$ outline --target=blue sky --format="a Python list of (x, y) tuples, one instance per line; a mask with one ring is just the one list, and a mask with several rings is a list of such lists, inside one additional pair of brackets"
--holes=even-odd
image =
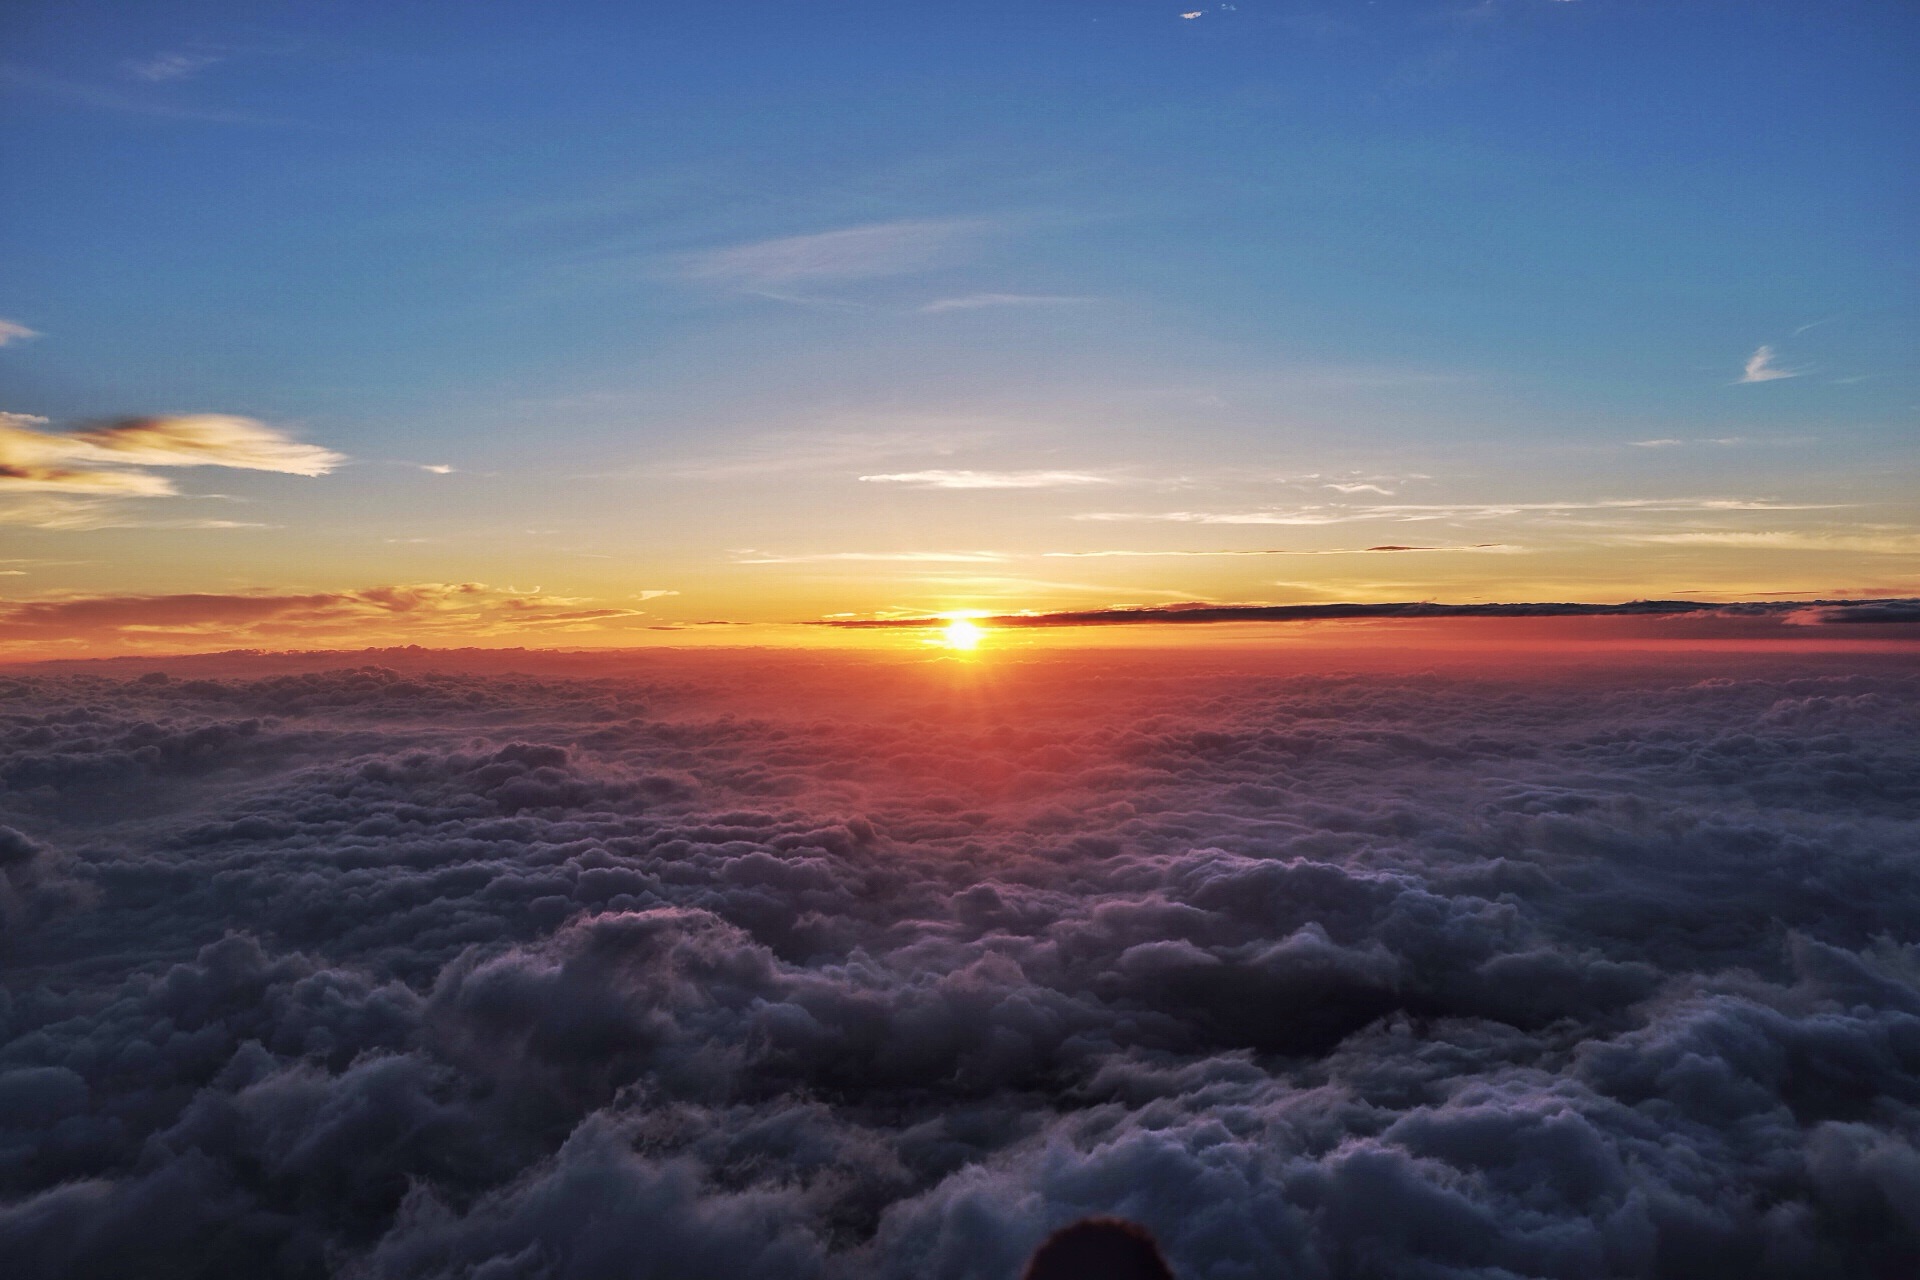
[[(1916, 321), (1915, 65), (1920, 14), (1902, 3), (1250, 3), (1187, 10), (1157, 3), (592, 5), (28, 4), (12, 9), (0, 69), (13, 200), (0, 218), (0, 318), (28, 331), (0, 348), (0, 407), (49, 432), (128, 415), (235, 414), (351, 459), (326, 477), (200, 469), (169, 498), (115, 499), (112, 519), (33, 514), (101, 498), (37, 494), (10, 523), (20, 593), (230, 590), (535, 578), (584, 600), (671, 589), (648, 609), (772, 617), (977, 603), (1472, 596), (1906, 588), (1920, 566), (1913, 487)], [(1330, 552), (1309, 571), (1140, 561), (1065, 576), (1017, 561), (1060, 551), (1213, 549)], [(1500, 543), (1512, 554), (1401, 559), (1386, 579), (1342, 550), (1408, 539), (1405, 524), (1437, 546)], [(1001, 555), (998, 586), (924, 563), (819, 556)], [(187, 528), (191, 502), (245, 503), (228, 528)], [(751, 558), (814, 560), (775, 579)]]

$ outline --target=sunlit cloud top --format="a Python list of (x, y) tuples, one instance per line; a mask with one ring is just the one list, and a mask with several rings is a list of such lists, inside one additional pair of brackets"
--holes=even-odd
[(66, 434), (40, 430), (46, 419), (30, 415), (0, 414), (0, 494), (25, 490), (77, 493), (159, 496), (177, 492), (172, 482), (143, 468), (213, 466), (311, 476), (325, 475), (346, 460), (341, 454), (297, 441), (252, 419), (222, 415), (202, 415), (122, 419)]

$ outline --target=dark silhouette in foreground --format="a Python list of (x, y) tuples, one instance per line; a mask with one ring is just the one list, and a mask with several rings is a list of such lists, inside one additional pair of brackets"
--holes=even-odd
[(1021, 1275), (1021, 1280), (1175, 1280), (1152, 1234), (1137, 1224), (1119, 1218), (1097, 1217), (1084, 1219), (1054, 1231), (1034, 1252)]

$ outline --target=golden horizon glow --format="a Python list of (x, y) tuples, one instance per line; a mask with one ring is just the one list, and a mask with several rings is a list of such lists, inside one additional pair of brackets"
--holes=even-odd
[(962, 651), (974, 651), (986, 635), (986, 629), (964, 617), (955, 617), (948, 622), (942, 632), (941, 643), (947, 648)]

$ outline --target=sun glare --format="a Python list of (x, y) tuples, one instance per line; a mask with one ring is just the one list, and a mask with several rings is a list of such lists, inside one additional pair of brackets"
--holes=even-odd
[(984, 629), (966, 618), (956, 618), (949, 621), (944, 629), (942, 643), (949, 649), (969, 651), (976, 648), (985, 634)]

